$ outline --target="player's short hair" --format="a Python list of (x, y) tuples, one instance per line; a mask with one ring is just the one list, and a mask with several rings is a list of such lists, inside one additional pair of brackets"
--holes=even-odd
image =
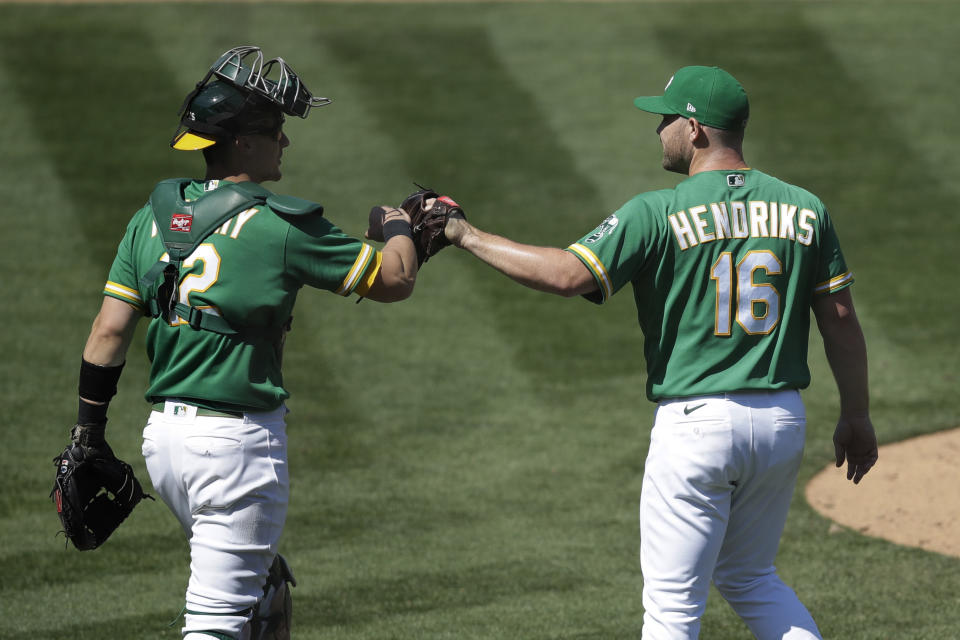
[(738, 149), (742, 146), (745, 134), (745, 127), (737, 129), (723, 129), (712, 127), (707, 127), (710, 131), (710, 137), (723, 146)]

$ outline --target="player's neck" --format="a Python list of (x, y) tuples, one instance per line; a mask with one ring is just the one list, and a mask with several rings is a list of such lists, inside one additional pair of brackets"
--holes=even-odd
[(238, 172), (220, 169), (213, 167), (208, 167), (205, 177), (205, 180), (216, 180), (227, 181), (235, 183), (240, 183), (254, 180), (249, 173), (242, 171)]
[(240, 173), (236, 175), (232, 175), (224, 176), (218, 179), (235, 183), (239, 183), (251, 181), (254, 181), (250, 175), (246, 173)]
[(749, 168), (739, 150), (725, 147), (716, 149), (705, 149), (695, 152), (690, 164), (688, 175), (692, 176), (700, 172), (720, 170), (736, 170)]

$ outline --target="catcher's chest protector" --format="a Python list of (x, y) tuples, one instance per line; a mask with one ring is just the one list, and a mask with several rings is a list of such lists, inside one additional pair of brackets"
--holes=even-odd
[(183, 200), (183, 190), (191, 179), (171, 179), (160, 182), (151, 194), (149, 200), (158, 232), (169, 256), (169, 262), (159, 261), (141, 278), (141, 288), (144, 292), (148, 315), (154, 318), (174, 313), (185, 320), (195, 329), (204, 329), (227, 335), (241, 333), (244, 329), (233, 327), (222, 317), (206, 313), (177, 300), (181, 263), (214, 231), (242, 211), (265, 204), (275, 213), (286, 215), (322, 214), (322, 205), (289, 196), (279, 196), (252, 182), (227, 183), (193, 201)]

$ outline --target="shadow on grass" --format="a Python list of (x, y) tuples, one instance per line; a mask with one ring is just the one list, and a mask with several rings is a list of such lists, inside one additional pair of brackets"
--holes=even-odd
[(61, 535), (50, 535), (54, 545), (52, 549), (5, 555), (0, 559), (6, 575), (16, 576), (16, 580), (4, 581), (0, 594), (10, 590), (16, 591), (44, 587), (55, 588), (59, 585), (68, 585), (108, 576), (160, 573), (168, 571), (171, 566), (183, 566), (185, 580), (190, 560), (186, 539), (181, 535), (124, 535), (116, 534), (99, 549), (91, 552), (79, 552)]
[(591, 585), (581, 576), (566, 568), (526, 560), (513, 563), (498, 563), (472, 567), (456, 572), (428, 571), (408, 573), (399, 577), (372, 577), (368, 580), (356, 581), (326, 590), (321, 595), (310, 598), (296, 598), (297, 624), (313, 627), (325, 627), (363, 624), (388, 617), (439, 610), (448, 611), (460, 608), (484, 606), (503, 599), (516, 600), (528, 595), (540, 593), (568, 593)]
[[(0, 632), (0, 638), (7, 640), (36, 640), (41, 637), (45, 640), (94, 640), (115, 639), (165, 639), (174, 640), (180, 636), (179, 624), (170, 629), (167, 625), (171, 616), (169, 611), (157, 611), (146, 614), (131, 615), (115, 618), (108, 618), (96, 623), (78, 623), (73, 620), (66, 620), (63, 627), (58, 629), (43, 629), (42, 633), (34, 630), (21, 632), (13, 631)], [(115, 610), (116, 605), (112, 603), (103, 603), (103, 612)]]

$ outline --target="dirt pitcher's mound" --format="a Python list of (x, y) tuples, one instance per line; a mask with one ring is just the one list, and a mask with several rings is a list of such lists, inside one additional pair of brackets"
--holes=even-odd
[(846, 464), (841, 471), (832, 464), (816, 475), (806, 487), (806, 499), (817, 511), (839, 524), (867, 535), (886, 539), (897, 543), (960, 557), (960, 432), (959, 428), (880, 447), (878, 464), (856, 485), (846, 479)]

